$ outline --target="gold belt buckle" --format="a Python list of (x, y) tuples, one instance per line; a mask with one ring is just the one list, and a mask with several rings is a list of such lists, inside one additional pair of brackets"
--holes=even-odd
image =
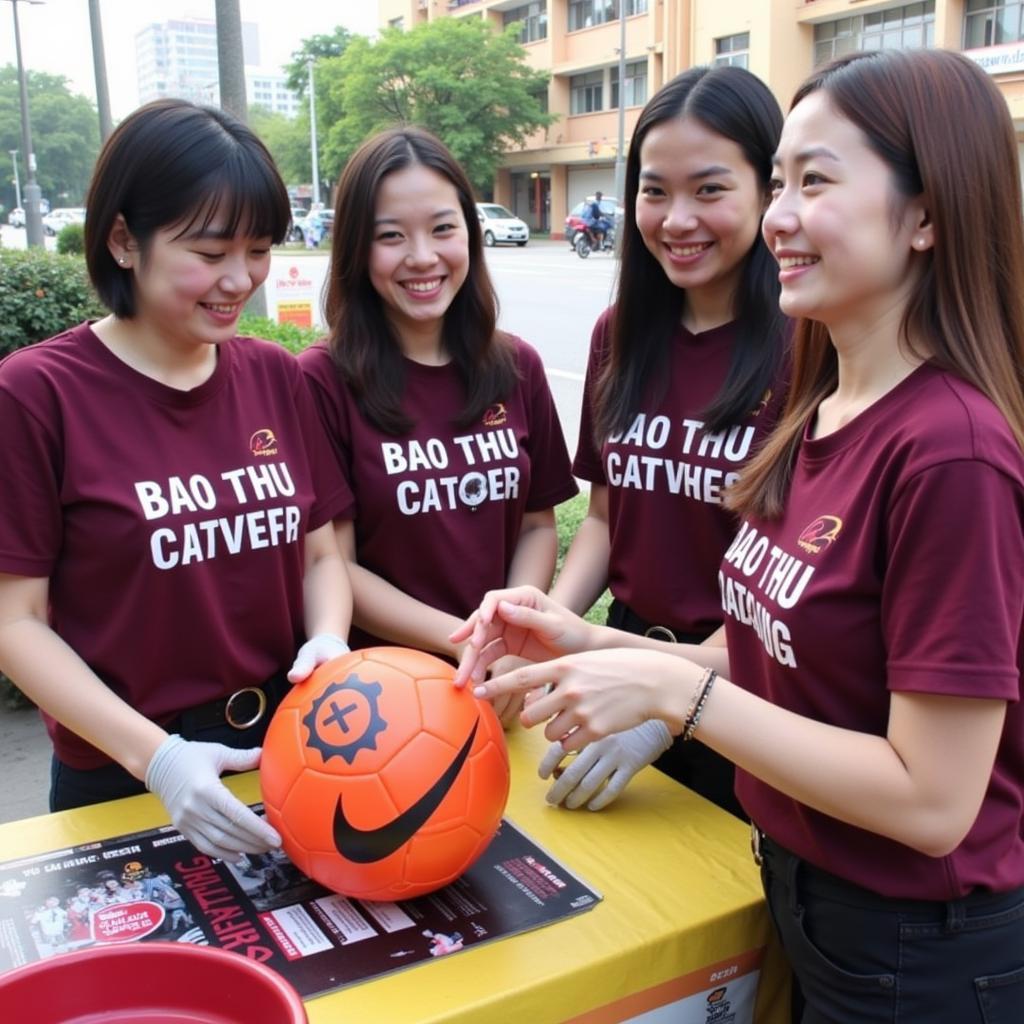
[(761, 845), (763, 832), (751, 821), (751, 837), (750, 842), (752, 855), (756, 865), (761, 866), (763, 862), (763, 858), (761, 850)]
[(670, 643), (676, 643), (676, 637), (672, 630), (665, 626), (659, 625), (652, 625), (646, 629), (644, 635), (648, 638), (656, 639)]
[[(256, 724), (262, 719), (268, 704), (266, 695), (263, 690), (256, 687), (247, 687), (236, 691), (227, 698), (224, 715), (226, 722), (237, 730), (244, 730)], [(257, 695), (257, 707), (255, 712), (248, 720), (236, 720), (234, 716), (233, 705), (236, 699), (250, 693)]]

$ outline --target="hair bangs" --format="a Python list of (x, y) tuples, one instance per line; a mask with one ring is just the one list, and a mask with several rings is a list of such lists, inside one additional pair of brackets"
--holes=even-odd
[(195, 192), (203, 196), (201, 201), (182, 216), (176, 238), (192, 233), (210, 234), (211, 230), (219, 237), (270, 238), (275, 245), (281, 243), (285, 238), (291, 214), (287, 192), (276, 175), (269, 173), (265, 165), (247, 158), (249, 154), (236, 150), (231, 159), (224, 162), (196, 185)]

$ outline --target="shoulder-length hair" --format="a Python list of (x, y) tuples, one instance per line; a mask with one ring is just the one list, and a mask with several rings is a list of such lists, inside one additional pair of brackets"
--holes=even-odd
[[(838, 113), (860, 128), (873, 151), (890, 167), (897, 199), (923, 197), (934, 231), (934, 246), (913, 258), (921, 261), (920, 278), (903, 314), (899, 338), (912, 351), (915, 339), (927, 345), (932, 362), (978, 387), (1001, 411), (1024, 448), (1024, 235), (1016, 137), (1006, 103), (991, 79), (972, 61), (954, 52), (935, 50), (864, 52), (844, 57), (813, 73), (797, 91), (791, 109), (812, 93), (822, 90)], [(808, 417), (838, 383), (837, 356), (824, 324), (802, 319), (795, 331), (792, 386), (780, 425), (728, 494), (728, 505), (743, 513), (774, 517), (782, 512), (796, 455)]]
[(465, 386), (466, 402), (457, 423), (462, 427), (478, 418), (493, 402), (508, 396), (518, 375), (511, 341), (497, 329), (498, 301), (484, 261), (480, 227), (471, 187), (463, 170), (441, 141), (422, 128), (408, 126), (386, 130), (365, 142), (347, 162), (340, 179), (336, 197), (331, 269), (326, 302), (329, 348), (339, 372), (352, 391), (361, 412), (380, 430), (396, 435), (407, 433), (414, 425), (401, 408), (404, 380), (404, 362), (399, 340), (386, 315), (384, 302), (371, 283), (369, 268), (378, 192), (385, 176), (418, 164), (442, 176), (454, 187), (468, 232), (469, 266), (467, 277), (444, 316), (441, 343)]
[[(646, 246), (636, 224), (635, 205), (639, 187), (641, 149), (649, 130), (671, 119), (693, 118), (710, 130), (737, 144), (756, 174), (767, 204), (774, 155), (782, 128), (782, 113), (772, 93), (757, 77), (740, 67), (693, 67), (674, 78), (659, 90), (641, 112), (629, 148), (626, 169), (621, 265), (618, 290), (610, 328), (610, 350), (595, 391), (595, 421), (599, 445), (608, 435), (625, 429), (647, 398), (659, 399), (664, 393), (670, 340), (679, 329), (685, 304), (685, 291), (673, 285)], [(785, 318), (779, 310), (777, 266), (759, 237), (746, 257), (733, 303), (737, 331), (726, 379), (703, 415), (707, 430), (717, 430), (737, 421), (756, 408), (781, 364)]]
[(180, 236), (196, 225), (205, 230), (215, 217), (223, 216), (222, 231), (228, 237), (241, 231), (251, 238), (269, 237), (275, 244), (283, 241), (291, 215), (287, 190), (266, 147), (249, 128), (224, 111), (175, 99), (161, 99), (140, 107), (119, 124), (102, 149), (95, 166), (87, 197), (84, 246), (88, 273), (101, 300), (117, 317), (132, 318), (136, 310), (133, 273), (118, 266), (107, 245), (118, 214), (122, 215), (145, 260), (152, 236), (161, 229), (179, 228)]

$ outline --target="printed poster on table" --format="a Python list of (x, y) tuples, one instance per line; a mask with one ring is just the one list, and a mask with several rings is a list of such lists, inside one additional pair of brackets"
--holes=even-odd
[(217, 946), (271, 965), (306, 998), (548, 924), (593, 908), (602, 897), (552, 858), (509, 822), (503, 820), (494, 840), (477, 863), (457, 881), (433, 894), (395, 903), (361, 901), (336, 895), (300, 873), (284, 855), (248, 855), (237, 866), (200, 854), (171, 826), (165, 827), (0, 864), (0, 971), (91, 945), (151, 940), (175, 941)]

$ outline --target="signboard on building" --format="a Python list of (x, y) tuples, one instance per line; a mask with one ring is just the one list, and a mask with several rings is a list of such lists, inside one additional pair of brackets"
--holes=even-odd
[(1024, 71), (1024, 41), (968, 50), (963, 51), (963, 55), (971, 59), (989, 74), (993, 75), (1020, 72)]

